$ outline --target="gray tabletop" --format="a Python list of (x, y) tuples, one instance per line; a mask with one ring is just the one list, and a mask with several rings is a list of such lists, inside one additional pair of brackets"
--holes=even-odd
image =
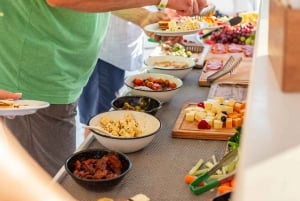
[[(193, 194), (190, 190), (188, 186), (184, 181), (184, 177), (195, 163), (201, 158), (205, 160), (210, 160), (213, 154), (218, 159), (222, 158), (225, 152), (226, 146), (226, 141), (200, 140), (172, 138), (172, 130), (183, 104), (187, 102), (194, 102), (203, 101), (207, 99), (209, 92), (209, 88), (205, 87), (199, 87), (198, 82), (201, 71), (200, 69), (194, 69), (183, 81), (184, 85), (171, 101), (163, 105), (156, 115), (161, 120), (162, 126), (158, 134), (150, 145), (142, 150), (134, 153), (127, 154), (134, 165), (131, 170), (120, 183), (111, 190), (95, 191), (86, 190), (75, 182), (71, 177), (66, 174), (63, 168), (56, 176), (55, 179), (72, 195), (80, 201), (96, 201), (101, 197), (110, 197), (115, 199), (120, 198), (129, 198), (136, 194), (141, 193), (146, 194), (152, 201), (192, 201), (194, 200), (207, 201), (215, 196), (215, 192), (208, 192), (198, 196)], [(82, 143), (80, 149), (97, 148), (103, 148), (92, 135)]]

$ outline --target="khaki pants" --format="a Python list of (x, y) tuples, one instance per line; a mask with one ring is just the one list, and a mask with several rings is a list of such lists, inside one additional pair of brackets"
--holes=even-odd
[(75, 118), (77, 113), (76, 108), (78, 102), (66, 105), (51, 105), (48, 108), (39, 110), (34, 114), (22, 116), (17, 116), (13, 119), (5, 119), (5, 123), (26, 150), (51, 176), (54, 176), (63, 165), (68, 156), (76, 150), (76, 123)]

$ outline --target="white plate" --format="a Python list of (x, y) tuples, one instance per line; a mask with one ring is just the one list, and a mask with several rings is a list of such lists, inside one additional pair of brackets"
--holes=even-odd
[(144, 27), (145, 30), (151, 32), (155, 33), (156, 35), (165, 36), (180, 36), (193, 34), (198, 32), (201, 28), (195, 30), (181, 31), (171, 31), (161, 30), (159, 27), (158, 23), (153, 23), (155, 24), (151, 24)]
[(21, 105), (17, 108), (0, 108), (0, 116), (21, 116), (35, 113), (38, 109), (42, 109), (48, 107), (50, 103), (46, 102), (33, 100), (16, 100), (15, 103)]

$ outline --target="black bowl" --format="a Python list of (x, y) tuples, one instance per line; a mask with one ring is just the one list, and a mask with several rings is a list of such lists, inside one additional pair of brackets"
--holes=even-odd
[[(102, 149), (89, 149), (85, 150), (74, 153), (68, 157), (65, 163), (65, 167), (66, 171), (77, 183), (86, 188), (92, 190), (97, 190), (101, 189), (106, 190), (104, 189), (109, 189), (118, 184), (130, 170), (132, 166), (132, 164), (128, 157), (124, 154), (120, 152), (113, 151)], [(81, 162), (88, 159), (99, 159), (108, 154), (110, 152), (114, 152), (119, 158), (122, 164), (121, 174), (113, 178), (105, 179), (89, 179), (78, 176), (73, 173), (75, 169), (75, 163), (78, 159)]]
[[(111, 106), (116, 110), (131, 110), (142, 111), (150, 114), (155, 115), (157, 111), (161, 108), (162, 105), (160, 101), (156, 99), (150, 97), (144, 96), (120, 96), (122, 97), (118, 97), (111, 102)], [(127, 106), (124, 104), (129, 104), (129, 107), (125, 107)]]

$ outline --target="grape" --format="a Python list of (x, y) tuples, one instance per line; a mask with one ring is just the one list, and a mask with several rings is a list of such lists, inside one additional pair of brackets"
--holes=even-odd
[(241, 44), (254, 45), (255, 37), (255, 33), (256, 33), (254, 25), (250, 22), (249, 23), (237, 25), (235, 26), (225, 26), (224, 28), (217, 32), (214, 32), (209, 39), (217, 43), (224, 43), (222, 44), (230, 43)]
[(240, 39), (240, 41), (245, 41), (246, 39), (246, 37), (242, 36), (238, 39)]

